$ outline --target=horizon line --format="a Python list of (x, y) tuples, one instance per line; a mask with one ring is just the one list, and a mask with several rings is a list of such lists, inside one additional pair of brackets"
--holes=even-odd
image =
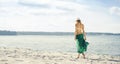
[[(75, 32), (73, 31), (74, 32), (70, 31), (21, 31), (9, 30), (0, 30), (0, 31), (4, 31), (17, 32), (63, 32), (68, 33), (66, 32), (73, 33)], [(92, 31), (88, 32), (90, 31), (86, 32), (87, 33), (109, 33), (120, 34), (119, 32), (90, 32)]]

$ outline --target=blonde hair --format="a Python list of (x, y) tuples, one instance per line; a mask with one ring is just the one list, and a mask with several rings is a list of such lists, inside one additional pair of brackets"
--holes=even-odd
[(80, 19), (77, 19), (76, 21), (81, 24), (82, 24)]

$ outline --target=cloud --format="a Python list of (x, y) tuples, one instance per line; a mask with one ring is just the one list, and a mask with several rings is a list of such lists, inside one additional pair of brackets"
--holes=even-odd
[(0, 0), (0, 3), (7, 3), (10, 2), (8, 3), (13, 2), (17, 2), (19, 0)]
[[(29, 4), (32, 4), (32, 7), (33, 6), (37, 5), (36, 7), (40, 7), (40, 5), (43, 5), (48, 8), (51, 9), (55, 9), (56, 10), (57, 9), (67, 11), (74, 11), (72, 10), (77, 11), (85, 10), (90, 7), (86, 5), (82, 5), (74, 2), (67, 1), (61, 0), (63, 1), (59, 0), (51, 0), (53, 1), (49, 0), (22, 0), (19, 2), (21, 2), (27, 5)], [(36, 4), (40, 4), (38, 5)], [(30, 6), (31, 6), (31, 5), (28, 5)]]
[(0, 12), (1, 15), (0, 16), (6, 16), (4, 17), (9, 16), (17, 16), (21, 15), (19, 16), (28, 15), (26, 16), (31, 15), (36, 15), (34, 16), (44, 15), (53, 15), (58, 14), (60, 15), (71, 14), (75, 12), (75, 13), (78, 12), (78, 13), (83, 11), (89, 8), (90, 7), (86, 5), (82, 5), (74, 2), (62, 0), (63, 1), (59, 0), (51, 0), (53, 1), (49, 0), (10, 0), (12, 1), (6, 0), (1, 0), (3, 1), (0, 1), (1, 4), (0, 7), (1, 5)]
[(114, 7), (116, 6), (110, 8), (110, 12), (111, 14), (115, 14), (120, 16), (120, 7)]
[[(82, 4), (76, 1), (78, 1), (78, 0), (74, 1), (75, 0), (0, 0), (0, 28), (2, 29), (6, 29), (22, 31), (74, 31), (74, 26), (75, 20), (77, 17), (81, 17), (80, 18), (85, 25), (87, 31), (107, 31), (111, 32), (115, 31), (120, 32), (116, 29), (115, 29), (116, 27), (119, 28), (120, 26), (116, 25), (119, 24), (119, 18), (117, 18), (111, 15), (111, 16), (105, 12), (108, 12), (108, 8), (99, 5), (99, 4), (95, 6), (91, 5), (90, 4), (89, 1), (85, 1), (89, 3), (89, 4)], [(106, 27), (108, 26), (114, 29), (105, 30), (108, 28), (102, 29), (105, 27)], [(106, 23), (112, 24), (110, 25), (106, 25)], [(116, 12), (113, 13), (113, 11), (112, 12), (112, 14), (116, 14)], [(111, 9), (114, 10), (116, 10), (116, 8)], [(81, 2), (81, 0), (79, 0), (79, 1)], [(117, 8), (118, 11), (118, 6)], [(102, 28), (101, 26), (102, 24)], [(115, 27), (113, 27), (114, 25)], [(85, 0), (82, 0), (83, 1)]]
[(35, 3), (37, 4), (27, 2), (23, 2), (19, 1), (18, 4), (23, 6), (34, 7), (42, 8), (40, 7), (44, 8), (48, 8), (50, 6), (43, 4), (39, 4)]

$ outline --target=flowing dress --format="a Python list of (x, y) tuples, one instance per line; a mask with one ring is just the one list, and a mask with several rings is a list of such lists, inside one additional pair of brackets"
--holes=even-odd
[(87, 51), (87, 47), (89, 43), (85, 41), (83, 36), (85, 36), (83, 34), (80, 34), (76, 35), (76, 38), (77, 50), (78, 53), (85, 53), (83, 52)]

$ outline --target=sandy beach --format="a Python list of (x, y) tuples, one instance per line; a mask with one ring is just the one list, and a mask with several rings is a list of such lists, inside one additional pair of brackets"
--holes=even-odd
[(91, 54), (86, 54), (86, 57), (88, 58), (84, 59), (83, 60), (82, 55), (79, 59), (75, 59), (77, 54), (78, 53), (63, 52), (59, 52), (55, 51), (57, 52), (47, 51), (43, 51), (35, 50), (24, 48), (12, 48), (0, 47), (0, 64), (120, 64), (120, 56), (113, 56), (107, 55)]

